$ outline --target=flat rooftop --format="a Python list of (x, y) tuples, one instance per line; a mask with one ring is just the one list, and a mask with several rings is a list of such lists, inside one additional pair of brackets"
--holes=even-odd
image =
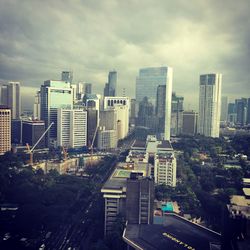
[(137, 249), (157, 250), (158, 249), (175, 249), (208, 250), (220, 250), (220, 242), (221, 238), (220, 234), (214, 232), (190, 222), (178, 216), (174, 215), (165, 215), (165, 220), (163, 225), (157, 224), (148, 225), (144, 225), (128, 224), (124, 231), (123, 238), (127, 243)]
[(159, 141), (162, 143), (158, 144), (157, 148), (162, 149), (166, 149), (173, 150), (172, 146), (170, 142), (166, 140), (161, 140), (163, 141)]
[(143, 173), (143, 176), (150, 176), (151, 170), (152, 165), (151, 165), (147, 163), (143, 163), (133, 164), (124, 162), (120, 162), (115, 169), (109, 178), (105, 183), (102, 189), (117, 190), (125, 191), (126, 189), (126, 184), (131, 172), (138, 172)]
[(131, 149), (136, 148), (146, 149), (146, 141), (139, 140), (135, 140), (131, 147)]

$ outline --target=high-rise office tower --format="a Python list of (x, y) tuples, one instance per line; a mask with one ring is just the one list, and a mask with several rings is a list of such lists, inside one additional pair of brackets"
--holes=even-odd
[(77, 98), (78, 100), (82, 100), (83, 97), (85, 93), (85, 83), (81, 82), (80, 81), (77, 85)]
[(215, 74), (208, 74), (200, 76), (200, 83), (199, 106), (199, 112), (198, 133), (210, 137), (219, 137), (220, 120), (221, 106), (221, 91), (222, 75), (217, 73)]
[(130, 123), (131, 125), (135, 125), (136, 117), (136, 99), (131, 99), (131, 103), (130, 116)]
[[(92, 144), (93, 142), (93, 146), (96, 146), (96, 141), (97, 137), (95, 135), (96, 133), (99, 122), (98, 119), (98, 111), (97, 111), (94, 106), (93, 108), (89, 106), (87, 109), (87, 144), (89, 148)], [(94, 137), (95, 136), (95, 139)]]
[(155, 113), (156, 107), (157, 93), (157, 89), (159, 85), (166, 85), (165, 103), (164, 130), (164, 138), (168, 140), (170, 139), (170, 134), (171, 112), (172, 89), (173, 68), (169, 67), (153, 67), (151, 68), (144, 68), (139, 70), (139, 75), (136, 79), (136, 100), (138, 104), (142, 101), (144, 97), (147, 97), (149, 102), (152, 103)]
[(247, 123), (249, 126), (250, 122), (250, 98), (248, 98), (247, 103)]
[(173, 135), (175, 136), (180, 134), (181, 132), (183, 120), (183, 105), (184, 97), (178, 96), (177, 97), (176, 93), (173, 93), (172, 96), (171, 117), (171, 135)]
[(128, 134), (129, 130), (129, 123), (130, 103), (130, 98), (128, 97), (105, 97), (104, 100), (104, 110), (110, 110), (115, 109), (117, 114), (117, 121), (119, 121), (119, 126), (117, 127), (118, 131), (118, 140), (121, 139), (125, 138)]
[(87, 145), (87, 111), (81, 108), (69, 109), (64, 109), (60, 108), (59, 110), (58, 108), (57, 121), (57, 145), (60, 146), (64, 146), (72, 148), (78, 148), (83, 147)]
[(92, 94), (92, 84), (90, 83), (85, 83), (85, 94)]
[[(27, 142), (30, 146), (34, 146), (36, 142), (37, 142), (44, 132), (45, 130), (45, 122), (43, 121), (34, 120), (34, 121), (27, 120), (23, 120), (22, 123), (22, 141), (23, 145), (26, 145)], [(45, 138), (43, 137), (36, 147), (37, 148), (44, 148), (45, 146)]]
[[(155, 130), (158, 128), (158, 121), (154, 113), (154, 107), (152, 103), (150, 101), (149, 103), (148, 97), (144, 97), (142, 101), (139, 104), (139, 108), (137, 120), (137, 125), (140, 126), (149, 128)], [(164, 122), (162, 125), (162, 128), (164, 128)]]
[(5, 105), (7, 106), (8, 104), (8, 86), (7, 84), (3, 84), (1, 87), (1, 95), (0, 104)]
[(184, 111), (183, 114), (182, 134), (187, 135), (189, 135), (194, 136), (197, 132), (197, 124), (198, 116), (197, 112), (193, 111)]
[(237, 116), (236, 111), (236, 107), (235, 103), (230, 103), (228, 104), (227, 117), (227, 121), (231, 123), (236, 124), (236, 120)]
[(2, 105), (0, 105), (0, 155), (4, 154), (5, 152), (10, 151), (11, 147), (11, 109), (6, 106)]
[(117, 72), (115, 71), (110, 71), (108, 77), (108, 83), (105, 84), (104, 92), (104, 96), (116, 96), (117, 79)]
[(73, 79), (73, 71), (62, 71), (61, 78), (61, 80), (67, 82), (72, 83)]
[(236, 118), (236, 124), (242, 126), (246, 125), (247, 119), (247, 98), (242, 98), (240, 99), (236, 99), (235, 102)]
[(9, 82), (9, 83), (2, 86), (1, 91), (1, 101), (2, 105), (5, 105), (11, 109), (12, 120), (13, 119), (19, 119), (21, 114), (21, 104), (20, 87), (20, 83), (18, 82)]
[(221, 99), (221, 114), (220, 121), (225, 122), (227, 121), (228, 109), (228, 97), (226, 96), (222, 96)]
[(46, 80), (40, 89), (41, 101), (41, 119), (45, 121), (45, 130), (53, 121), (54, 123), (46, 135), (46, 145), (56, 146), (57, 132), (57, 109), (60, 108), (73, 109), (73, 95), (72, 90), (69, 82)]
[(35, 98), (35, 101), (33, 107), (33, 119), (34, 119), (37, 120), (35, 119), (39, 120), (41, 119), (40, 110), (41, 110), (40, 103), (40, 91), (37, 91)]

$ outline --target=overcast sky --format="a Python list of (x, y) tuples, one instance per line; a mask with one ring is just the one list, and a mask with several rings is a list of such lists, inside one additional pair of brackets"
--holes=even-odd
[(135, 97), (135, 81), (139, 68), (151, 66), (171, 66), (174, 70), (173, 90), (185, 97), (185, 106), (189, 108), (196, 108), (198, 103), (199, 75), (203, 73), (218, 72), (223, 74), (222, 94), (232, 98), (250, 95), (250, 0), (244, 0), (188, 0), (122, 0), (118, 1), (112, 0), (42, 0), (0, 0), (0, 81), (18, 80), (25, 87), (22, 91), (24, 104), (32, 103), (33, 98), (25, 98), (32, 95), (46, 79), (60, 79), (60, 71), (69, 69), (74, 71), (74, 81), (84, 81), (93, 83), (94, 91), (102, 93), (109, 70), (116, 69), (118, 73), (118, 87), (121, 93), (122, 88), (126, 88), (127, 95)]

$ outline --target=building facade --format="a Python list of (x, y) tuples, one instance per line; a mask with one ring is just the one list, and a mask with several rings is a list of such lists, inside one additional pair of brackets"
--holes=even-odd
[(46, 135), (46, 145), (55, 146), (57, 145), (57, 108), (73, 109), (73, 93), (69, 82), (46, 80), (40, 89), (41, 101), (41, 119), (45, 121), (45, 129), (53, 122), (55, 123), (51, 128)]
[(67, 82), (72, 83), (73, 81), (73, 71), (62, 71), (61, 76), (61, 80)]
[(165, 98), (161, 99), (161, 100), (165, 99), (165, 103), (164, 124), (164, 131), (162, 131), (166, 140), (170, 140), (170, 135), (171, 113), (172, 88), (173, 69), (170, 67), (154, 67), (156, 68), (150, 67), (152, 68), (144, 68), (139, 70), (139, 75), (136, 79), (136, 100), (138, 104), (143, 101), (144, 97), (148, 97), (148, 102), (152, 104), (154, 108), (154, 115), (156, 110), (157, 98), (157, 89), (159, 85), (166, 85), (166, 91)]
[(222, 122), (226, 122), (228, 117), (227, 118), (228, 114), (228, 97), (226, 96), (222, 96), (221, 99), (221, 114), (220, 121)]
[(82, 147), (87, 146), (87, 111), (83, 109), (79, 108), (80, 109), (60, 109), (62, 108), (58, 109), (57, 120), (57, 140), (58, 146), (60, 146), (72, 148), (78, 148)]
[(11, 109), (6, 106), (2, 105), (0, 105), (0, 155), (2, 155), (6, 152), (11, 150)]
[(12, 119), (19, 119), (21, 114), (21, 102), (20, 87), (20, 83), (18, 82), (9, 82), (9, 83), (2, 86), (1, 89), (1, 104), (4, 105), (5, 105), (11, 109)]
[[(23, 145), (29, 144), (31, 147), (35, 145), (35, 144), (40, 138), (45, 131), (45, 123), (44, 121), (34, 120), (22, 120), (22, 141)], [(45, 138), (43, 137), (36, 147), (37, 148), (44, 148), (45, 146)]]
[(128, 97), (105, 97), (104, 100), (104, 110), (112, 110), (112, 109), (116, 110), (117, 116), (117, 123), (119, 123), (118, 140), (121, 139), (125, 138), (128, 134), (129, 130), (129, 124), (130, 104), (130, 98)]
[(171, 135), (174, 136), (181, 134), (183, 119), (183, 113), (184, 109), (183, 107), (184, 97), (178, 96), (173, 92), (172, 95), (171, 116)]
[(115, 71), (110, 71), (108, 75), (108, 83), (105, 84), (104, 92), (104, 96), (116, 96), (117, 80), (117, 72)]
[(111, 150), (117, 148), (117, 130), (110, 130), (106, 129), (103, 127), (99, 127), (97, 134), (97, 148), (100, 150)]
[(40, 110), (41, 112), (40, 101), (41, 97), (40, 96), (40, 91), (37, 91), (36, 96), (35, 94), (35, 99), (33, 107), (33, 119), (41, 120), (39, 119), (41, 119), (41, 115)]
[(194, 136), (197, 132), (197, 127), (198, 113), (194, 111), (184, 111), (183, 114), (182, 134), (187, 135)]
[(219, 137), (220, 120), (221, 108), (221, 92), (222, 74), (207, 74), (200, 76), (200, 83), (199, 106), (199, 110), (198, 133), (208, 137)]

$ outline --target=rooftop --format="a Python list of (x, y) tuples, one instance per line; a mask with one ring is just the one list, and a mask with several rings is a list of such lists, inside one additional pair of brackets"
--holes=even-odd
[(142, 225), (128, 224), (124, 231), (123, 238), (128, 244), (132, 246), (136, 249), (145, 249), (149, 250), (164, 249), (182, 249), (203, 250), (220, 249), (220, 234), (207, 229), (191, 222), (190, 222), (183, 218), (172, 214), (165, 215), (165, 220), (163, 225), (158, 224), (148, 225), (140, 224)]
[(136, 148), (140, 148), (145, 149), (146, 147), (146, 141), (136, 140), (135, 140), (131, 148), (131, 149)]
[(135, 165), (130, 163), (120, 162), (115, 169), (112, 174), (106, 182), (102, 188), (102, 190), (108, 189), (115, 190), (125, 191), (126, 189), (126, 179), (130, 177), (130, 173), (134, 172), (138, 172), (143, 174), (145, 177), (150, 175), (150, 173), (151, 165), (147, 163), (139, 163)]

